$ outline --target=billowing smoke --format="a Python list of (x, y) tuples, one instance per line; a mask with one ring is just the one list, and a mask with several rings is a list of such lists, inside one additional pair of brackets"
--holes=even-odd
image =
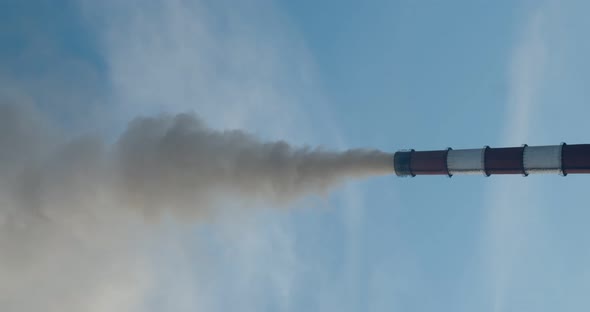
[(208, 206), (208, 202), (223, 194), (233, 194), (248, 199), (266, 200), (281, 203), (295, 199), (303, 195), (325, 191), (349, 178), (392, 173), (392, 155), (377, 151), (357, 149), (340, 152), (327, 151), (305, 147), (296, 148), (283, 141), (265, 143), (240, 130), (218, 131), (209, 129), (194, 115), (181, 114), (173, 117), (141, 118), (135, 120), (121, 138), (116, 147), (119, 170), (121, 175), (122, 189), (126, 190), (126, 198), (132, 200), (134, 206), (149, 207), (173, 206), (186, 208)]
[[(305, 195), (322, 193), (347, 179), (392, 173), (391, 155), (373, 150), (353, 150), (337, 152), (305, 147), (295, 148), (284, 142), (264, 142), (240, 130), (218, 131), (207, 128), (196, 116), (189, 114), (135, 119), (114, 143), (90, 136), (73, 138), (59, 133), (49, 122), (33, 109), (20, 103), (13, 105), (2, 103), (0, 107), (0, 277), (0, 306), (7, 311), (63, 311), (64, 303), (74, 311), (101, 311), (100, 302), (111, 302), (109, 306), (131, 311), (136, 308), (127, 305), (142, 301), (133, 299), (150, 286), (149, 269), (142, 267), (141, 243), (134, 243), (135, 238), (144, 237), (150, 223), (163, 215), (169, 215), (179, 220), (190, 220), (211, 213), (219, 200), (243, 201), (238, 205), (246, 207), (249, 201), (263, 202), (273, 206), (283, 206)], [(99, 263), (108, 264), (103, 271), (88, 270)], [(88, 301), (96, 300), (95, 308), (89, 308)], [(23, 300), (23, 294), (30, 294), (31, 300)], [(134, 287), (126, 285), (133, 280)], [(80, 280), (70, 277), (85, 277)]]
[(264, 142), (245, 132), (238, 130), (219, 131), (210, 129), (194, 114), (135, 119), (114, 145), (107, 145), (98, 138), (88, 137), (60, 140), (41, 127), (42, 119), (33, 112), (14, 106), (2, 106), (0, 114), (2, 127), (0, 135), (0, 171), (3, 188), (11, 190), (9, 194), (18, 209), (42, 208), (59, 198), (63, 205), (76, 206), (81, 200), (107, 200), (120, 207), (137, 209), (148, 215), (167, 213), (199, 214), (210, 209), (216, 200), (231, 197), (246, 201), (265, 201), (274, 205), (285, 204), (307, 194), (322, 193), (347, 179), (392, 173), (392, 155), (375, 150), (354, 149), (341, 152), (328, 151), (320, 148), (294, 147), (283, 141)]

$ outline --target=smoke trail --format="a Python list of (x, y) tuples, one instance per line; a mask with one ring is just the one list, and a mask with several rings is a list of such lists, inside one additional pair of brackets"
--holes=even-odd
[(194, 115), (181, 114), (174, 117), (141, 118), (134, 121), (117, 144), (117, 150), (122, 181), (128, 196), (144, 207), (171, 205), (190, 208), (194, 203), (205, 204), (219, 193), (240, 195), (245, 198), (261, 199), (281, 203), (311, 193), (323, 192), (348, 178), (362, 177), (392, 173), (392, 156), (379, 151), (358, 149), (341, 152), (327, 151), (305, 147), (296, 149), (283, 141), (265, 143), (240, 130), (218, 131), (209, 129)]
[[(130, 299), (143, 293), (150, 285), (150, 269), (146, 268), (140, 241), (150, 226), (136, 215), (157, 216), (169, 214), (183, 220), (185, 216), (193, 218), (209, 213), (217, 200), (232, 199), (263, 201), (276, 205), (285, 204), (307, 194), (324, 192), (347, 179), (392, 173), (391, 155), (373, 150), (351, 150), (340, 153), (305, 147), (296, 149), (283, 142), (263, 142), (243, 131), (217, 131), (207, 128), (196, 116), (187, 114), (136, 119), (113, 145), (95, 137), (64, 138), (34, 109), (22, 104), (0, 103), (0, 277), (0, 306), (9, 311), (63, 311), (64, 301), (71, 311), (88, 310), (89, 293), (99, 301), (107, 297), (123, 310), (134, 310), (129, 304), (142, 301)], [(110, 264), (103, 270), (88, 270), (102, 263)], [(23, 300), (23, 294), (34, 296), (36, 300)], [(81, 281), (67, 276), (84, 277)]]
[[(97, 138), (80, 138), (61, 145), (57, 140), (53, 147), (38, 151), (33, 151), (49, 141), (43, 137), (47, 131), (38, 130), (25, 111), (7, 105), (2, 112), (3, 131), (0, 143), (4, 148), (0, 156), (0, 168), (21, 168), (9, 175), (11, 181), (19, 181), (12, 194), (18, 194), (19, 205), (30, 207), (52, 201), (51, 195), (61, 198), (74, 198), (82, 193), (109, 199), (124, 207), (137, 208), (149, 215), (165, 212), (200, 213), (209, 209), (217, 199), (235, 195), (245, 200), (261, 200), (276, 204), (284, 204), (307, 194), (322, 193), (347, 179), (392, 173), (392, 155), (378, 151), (359, 149), (337, 152), (308, 147), (296, 148), (283, 141), (263, 142), (251, 135), (240, 130), (218, 131), (210, 129), (194, 115), (188, 114), (150, 118), (139, 118), (133, 121), (115, 144), (109, 147)], [(39, 159), (27, 159), (34, 155)]]

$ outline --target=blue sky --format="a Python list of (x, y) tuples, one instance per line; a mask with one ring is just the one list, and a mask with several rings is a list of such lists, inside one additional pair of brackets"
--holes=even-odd
[[(8, 1), (0, 3), (0, 96), (33, 103), (71, 136), (97, 132), (113, 141), (133, 116), (166, 112), (196, 111), (214, 128), (244, 128), (266, 139), (287, 139), (296, 144), (322, 145), (331, 148), (374, 147), (386, 150), (460, 148), (527, 144), (587, 143), (590, 68), (587, 12), (590, 6), (584, 1), (329, 1), (159, 1), (59, 1)], [(108, 257), (84, 268), (93, 274), (68, 276), (52, 275), (61, 292), (72, 292), (71, 278), (87, 285), (76, 298), (47, 306), (92, 311), (476, 311), (567, 311), (587, 309), (590, 283), (586, 176), (482, 177), (422, 177), (411, 179), (384, 177), (350, 183), (325, 196), (307, 198), (286, 209), (262, 207), (243, 213), (241, 201), (229, 199), (215, 220), (193, 222), (171, 218), (149, 225), (109, 224), (125, 234), (127, 227), (142, 230), (117, 245), (98, 240)], [(95, 240), (81, 241), (82, 247), (65, 247), (64, 255), (94, 248)]]

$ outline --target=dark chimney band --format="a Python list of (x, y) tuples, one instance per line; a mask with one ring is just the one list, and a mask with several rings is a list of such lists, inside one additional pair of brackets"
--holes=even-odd
[(519, 174), (523, 175), (552, 173), (565, 175), (590, 173), (590, 144), (569, 145), (565, 144), (550, 146), (529, 146), (501, 148), (490, 148), (454, 150), (450, 149), (433, 151), (401, 151), (394, 154), (394, 168), (397, 176), (436, 175), (480, 174), (487, 176), (501, 174)]

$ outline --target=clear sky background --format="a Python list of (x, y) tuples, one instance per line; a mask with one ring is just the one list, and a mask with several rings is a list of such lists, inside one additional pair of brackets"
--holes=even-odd
[[(92, 1), (6, 0), (0, 2), (0, 96), (21, 99), (34, 104), (70, 135), (99, 134), (113, 142), (134, 116), (194, 111), (216, 129), (243, 128), (265, 139), (285, 139), (296, 144), (322, 145), (328, 148), (371, 147), (392, 151), (406, 148), (429, 149), (570, 143), (589, 143), (590, 47), (588, 1), (316, 1), (308, 0), (196, 1), (166, 0)], [(67, 256), (39, 254), (35, 257), (57, 257), (67, 267), (81, 250), (103, 250), (110, 256), (82, 265), (75, 275), (52, 275), (58, 295), (49, 299), (42, 296), (44, 289), (31, 278), (32, 293), (52, 303), (46, 307), (92, 311), (583, 311), (589, 308), (590, 272), (588, 176), (428, 177), (402, 179), (391, 176), (352, 182), (327, 195), (307, 198), (284, 210), (265, 206), (242, 214), (240, 200), (230, 200), (215, 220), (191, 221), (168, 218), (146, 226), (126, 244), (95, 244), (95, 240), (79, 240), (76, 246), (64, 246)], [(75, 289), (81, 296), (66, 295)]]

